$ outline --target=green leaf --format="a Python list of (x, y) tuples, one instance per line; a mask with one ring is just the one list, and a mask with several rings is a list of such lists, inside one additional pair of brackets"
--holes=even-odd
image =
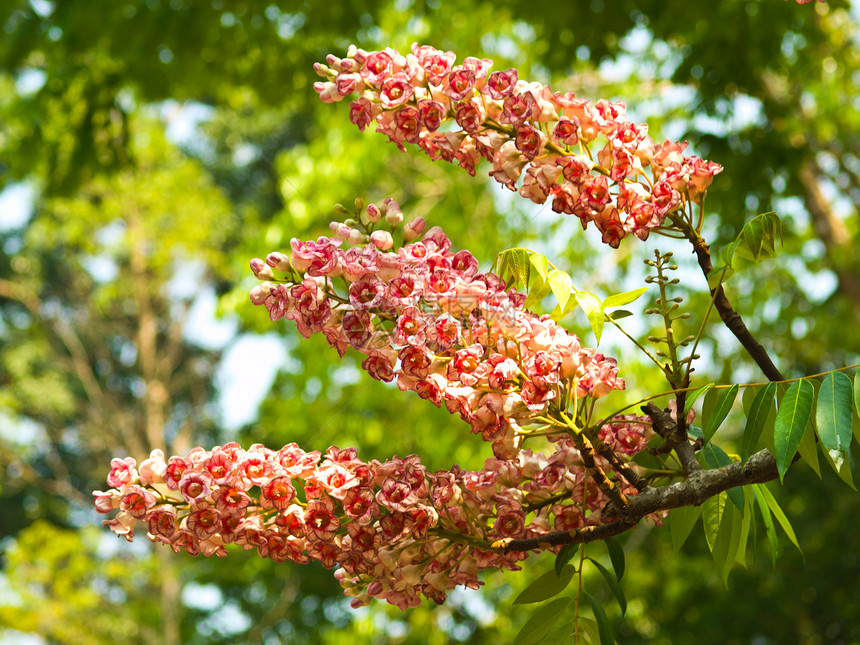
[(723, 492), (709, 498), (702, 504), (702, 513), (706, 539), (709, 549), (713, 553), (714, 546), (725, 511), (725, 502), (728, 496)]
[(725, 586), (728, 574), (737, 554), (737, 549), (740, 537), (741, 522), (736, 509), (732, 506), (727, 505), (721, 518), (720, 525), (714, 540), (712, 555)]
[(850, 452), (843, 452), (835, 450), (826, 451), (822, 448), (824, 454), (825, 460), (829, 463), (831, 467), (844, 482), (855, 491), (857, 490), (853, 480), (852, 468), (853, 464)]
[(634, 315), (633, 313), (627, 310), (617, 310), (606, 315), (611, 319), (617, 321)]
[(620, 582), (625, 572), (625, 557), (623, 549), (619, 543), (614, 538), (610, 537), (605, 539), (604, 542), (607, 547), (609, 554), (617, 580)]
[(855, 373), (854, 380), (854, 401), (855, 409), (860, 416), (860, 369)]
[[(753, 494), (749, 487), (743, 487), (742, 490), (744, 497), (745, 504), (740, 525), (740, 535), (738, 545), (735, 556), (735, 562), (746, 568), (746, 554), (750, 531), (754, 526), (755, 517), (753, 509)], [(753, 542), (755, 545), (755, 536), (753, 536)]]
[(816, 442), (814, 425), (810, 420), (805, 430), (799, 446), (798, 451), (803, 462), (810, 466), (810, 467), (820, 479), (822, 478), (819, 462), (818, 453), (818, 446)]
[(571, 296), (572, 288), (571, 278), (567, 273), (557, 269), (555, 269), (548, 274), (548, 282), (552, 292), (558, 301), (560, 308), (563, 310)]
[(528, 288), (530, 272), (530, 262), (529, 257), (531, 252), (526, 249), (518, 248), (513, 249), (507, 249), (498, 255), (494, 264), (497, 268), (498, 275), (505, 281), (508, 288), (515, 288), (520, 284)]
[[(561, 622), (544, 637), (543, 642), (550, 644), (557, 643), (566, 643), (571, 642), (571, 637), (573, 634), (573, 628), (575, 624), (575, 620), (572, 618)], [(596, 631), (596, 622), (595, 624), (595, 633)], [(581, 622), (582, 618), (579, 619)]]
[[(702, 405), (702, 411), (699, 423), (705, 424), (712, 415), (714, 410), (719, 391), (714, 389), (710, 389), (704, 394)], [(705, 436), (703, 432), (701, 436)]]
[(791, 385), (786, 393), (781, 402), (777, 413), (774, 439), (775, 455), (781, 482), (798, 449), (810, 418), (814, 396), (814, 389), (811, 383), (805, 378)]
[(704, 424), (704, 436), (706, 443), (708, 442), (725, 419), (732, 407), (736, 398), (739, 387), (736, 383), (729, 388), (718, 390), (718, 393), (711, 416), (703, 420)]
[(575, 567), (567, 565), (562, 568), (560, 576), (554, 570), (550, 571), (542, 575), (521, 592), (514, 601), (514, 604), (528, 604), (543, 601), (560, 593), (567, 587), (575, 571)]
[(852, 384), (850, 378), (839, 372), (832, 372), (824, 378), (819, 392), (815, 418), (819, 438), (824, 449), (828, 451), (847, 452), (852, 438)]
[(788, 519), (771, 493), (765, 485), (760, 485), (759, 490), (766, 504), (790, 540), (803, 556), (803, 553), (792, 527)]
[(755, 498), (765, 525), (767, 537), (769, 542), (773, 564), (775, 566), (778, 553), (778, 542), (771, 512), (768, 506), (764, 495), (761, 490), (763, 486), (759, 484), (753, 484), (752, 487), (755, 494)]
[(720, 253), (720, 258), (726, 266), (733, 266), (734, 257), (738, 248), (741, 244), (741, 238), (740, 236), (724, 247)]
[(543, 281), (547, 281), (548, 271), (548, 260), (545, 255), (538, 253), (532, 253), (529, 259), (530, 262), (540, 276)]
[[(594, 620), (580, 616), (578, 620), (579, 631), (578, 632), (580, 636), (584, 636), (588, 642), (596, 645), (600, 645), (600, 633), (598, 623)], [(568, 640), (565, 640), (563, 641), (555, 641), (561, 644), (562, 642), (566, 645), (572, 641)]]
[(609, 296), (603, 302), (603, 307), (604, 309), (622, 306), (633, 302), (636, 300), (648, 290), (648, 287), (641, 287), (641, 288)]
[(569, 597), (565, 597), (552, 600), (538, 609), (525, 624), (515, 638), (514, 645), (534, 645), (544, 638), (552, 629), (574, 600)]
[[(729, 465), (733, 462), (731, 459), (721, 448), (709, 443), (702, 448), (702, 454), (709, 468), (717, 468)], [(727, 490), (726, 492), (737, 509), (743, 513), (744, 507), (743, 493), (740, 487), (735, 487)]]
[[(734, 244), (733, 254), (737, 256), (757, 263), (760, 259), (776, 257), (777, 242), (782, 242), (781, 222), (778, 216), (773, 212), (768, 212), (759, 215), (752, 220), (746, 223)], [(727, 264), (731, 264), (730, 260)]]
[(729, 279), (735, 272), (729, 265), (722, 265), (709, 272), (707, 278), (709, 290), (714, 290)]
[(541, 280), (539, 281), (535, 281), (529, 290), (528, 295), (524, 304), (524, 309), (531, 309), (542, 301), (545, 297), (551, 293), (551, 288), (548, 282)]
[(753, 453), (772, 408), (777, 389), (776, 383), (770, 382), (764, 387), (758, 390), (748, 412), (746, 425), (743, 436), (741, 459), (745, 462)]
[(613, 594), (614, 594), (622, 611), (622, 617), (626, 612), (627, 602), (622, 589), (615, 577), (611, 572), (598, 562), (592, 558), (589, 557), (588, 559), (594, 564), (603, 576)]
[(604, 325), (604, 314), (601, 300), (593, 294), (587, 292), (579, 291), (576, 295), (576, 300), (582, 308), (588, 319), (596, 338), (599, 344)]
[(600, 641), (601, 645), (612, 645), (615, 641), (613, 628), (605, 613), (601, 604), (592, 596), (586, 592), (581, 593), (590, 602), (596, 620), (598, 625)]
[(698, 398), (709, 391), (714, 387), (715, 383), (709, 383), (687, 394), (684, 410), (684, 416), (687, 415)]
[(688, 506), (672, 509), (669, 515), (670, 530), (672, 541), (673, 551), (677, 553), (691, 532), (702, 513), (702, 506)]
[(557, 576), (561, 577), (564, 568), (575, 555), (580, 547), (579, 545), (569, 544), (565, 544), (556, 556), (554, 566), (554, 570)]

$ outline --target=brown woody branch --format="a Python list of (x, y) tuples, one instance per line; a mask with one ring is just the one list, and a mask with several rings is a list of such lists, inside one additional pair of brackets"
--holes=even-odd
[(649, 403), (641, 408), (652, 419), (652, 427), (657, 434), (664, 438), (667, 452), (674, 450), (687, 476), (702, 469), (696, 458), (694, 449), (690, 443), (685, 429), (681, 424), (674, 421), (668, 411), (659, 409), (653, 402)]
[(618, 515), (625, 518), (629, 502), (627, 496), (615, 485), (597, 465), (595, 459), (595, 451), (589, 439), (583, 434), (574, 434), (573, 439), (579, 450), (586, 470), (601, 491), (607, 496)]
[[(758, 342), (749, 330), (741, 317), (733, 308), (722, 286), (718, 285), (715, 289), (709, 290), (714, 300), (714, 305), (727, 328), (734, 334), (744, 348), (754, 360), (768, 379), (772, 381), (782, 381), (786, 379), (772, 361), (764, 347)], [(700, 267), (706, 279), (713, 269), (708, 245), (702, 237), (682, 218), (678, 216), (673, 216), (672, 221), (692, 244)]]
[(604, 525), (587, 526), (570, 531), (555, 532), (533, 538), (500, 540), (492, 544), (492, 549), (504, 553), (515, 551), (526, 551), (568, 544), (576, 544), (600, 540), (622, 533), (630, 529), (642, 518), (650, 514), (685, 506), (698, 506), (711, 497), (735, 487), (770, 481), (778, 477), (778, 473), (774, 457), (767, 449), (753, 454), (746, 463), (738, 461), (720, 468), (693, 472), (686, 480), (658, 488), (652, 488), (636, 496), (629, 497), (626, 517)]

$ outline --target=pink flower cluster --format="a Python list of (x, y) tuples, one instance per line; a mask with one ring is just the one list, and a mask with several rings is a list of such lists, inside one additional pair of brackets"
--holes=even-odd
[[(706, 190), (722, 166), (682, 152), (688, 143), (669, 142), (659, 145), (648, 135), (648, 126), (626, 120), (624, 103), (600, 99), (594, 104), (571, 93), (557, 94), (549, 86), (519, 80), (516, 69), (491, 72), (492, 60), (469, 57), (456, 66), (454, 52), (413, 44), (412, 51), (404, 56), (392, 48), (368, 53), (351, 45), (346, 59), (328, 55), (327, 65), (315, 64), (315, 69), (326, 81), (313, 84), (323, 102), (334, 102), (356, 93), (360, 96), (350, 104), (350, 120), (363, 130), (375, 120), (378, 130), (405, 151), (404, 143), (416, 144), (431, 157), (457, 163), (474, 175), (476, 166), (483, 158), (492, 164), (491, 177), (516, 192), (540, 205), (551, 199), (553, 211), (579, 216), (584, 229), (592, 221), (602, 234), (603, 241), (616, 248), (628, 233), (646, 240), (651, 230), (663, 225), (666, 215), (691, 203), (701, 204)], [(596, 154), (591, 153), (596, 142), (603, 142)]]
[[(494, 273), (478, 273), (478, 261), (469, 251), (452, 252), (449, 238), (438, 227), (427, 230), (422, 239), (385, 253), (372, 243), (343, 250), (341, 239), (322, 237), (315, 241), (291, 240), (292, 257), (276, 252), (250, 263), (257, 277), (265, 280), (251, 290), (252, 303), (266, 307), (272, 320), (293, 319), (303, 336), (321, 332), (342, 357), (349, 346), (367, 355), (361, 366), (374, 378), (388, 382), (395, 381), (401, 390), (410, 390), (460, 416), (492, 446), (497, 457), (513, 457), (528, 425), (539, 424), (551, 404), (566, 410), (574, 398), (599, 397), (624, 386), (615, 359), (581, 346), (579, 339), (546, 316), (540, 317), (524, 310), (525, 294), (505, 290), (505, 284)], [(357, 241), (356, 230), (339, 223), (332, 226), (345, 238)], [(284, 281), (276, 281), (275, 271), (285, 275)], [(413, 231), (424, 226), (411, 223)]]
[[(522, 552), (500, 553), (490, 548), (493, 541), (504, 538), (526, 538), (608, 521), (602, 514), (608, 500), (587, 479), (580, 455), (567, 438), (556, 443), (551, 456), (524, 450), (511, 460), (488, 459), (483, 470), (472, 472), (455, 467), (447, 471), (427, 472), (417, 456), (365, 462), (357, 458), (356, 450), (331, 447), (325, 454), (306, 452), (292, 443), (276, 451), (257, 444), (244, 451), (236, 442), (206, 450), (197, 446), (186, 457), (172, 456), (167, 460), (159, 449), (138, 466), (133, 458), (113, 459), (107, 480), (110, 490), (93, 492), (96, 509), (102, 514), (118, 510), (115, 519), (103, 521), (114, 533), (131, 541), (138, 521), (146, 526), (148, 539), (192, 554), (226, 556), (228, 544), (235, 544), (278, 562), (320, 562), (327, 568), (339, 567), (336, 576), (357, 607), (376, 597), (403, 608), (416, 606), (423, 595), (441, 604), (454, 586), (479, 587), (478, 571), (487, 568), (518, 569), (517, 563), (529, 555)], [(644, 425), (625, 424), (626, 431), (644, 436)], [(624, 493), (636, 494), (631, 486)]]

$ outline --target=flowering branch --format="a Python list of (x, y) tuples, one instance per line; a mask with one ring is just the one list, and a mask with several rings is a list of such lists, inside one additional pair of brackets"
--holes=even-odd
[[(454, 467), (446, 471), (427, 472), (416, 455), (384, 462), (359, 460), (355, 449), (330, 448), (325, 454), (305, 452), (293, 443), (274, 452), (257, 443), (244, 451), (236, 442), (206, 450), (196, 447), (185, 457), (166, 457), (157, 449), (138, 468), (134, 458), (113, 459), (107, 480), (109, 491), (94, 491), (96, 509), (103, 514), (118, 511), (116, 518), (103, 522), (116, 534), (131, 541), (138, 521), (146, 525), (149, 539), (192, 554), (225, 557), (227, 545), (235, 544), (276, 561), (320, 562), (328, 568), (339, 567), (335, 575), (357, 607), (377, 597), (403, 608), (418, 605), (421, 594), (441, 604), (449, 590), (458, 585), (478, 588), (477, 572), (486, 568), (516, 569), (528, 552), (494, 548), (495, 541), (509, 539), (526, 540), (550, 533), (612, 523), (613, 517), (602, 512), (611, 499), (587, 482), (587, 472), (601, 472), (593, 456), (585, 457), (569, 438), (557, 441), (550, 457), (524, 449), (512, 460), (488, 459), (483, 470), (474, 472)], [(614, 486), (608, 493), (628, 499), (638, 492), (630, 486)], [(602, 431), (617, 439), (611, 424)]]
[(494, 547), (504, 553), (542, 548), (553, 548), (568, 544), (578, 544), (607, 538), (624, 532), (632, 528), (638, 519), (647, 515), (684, 506), (700, 505), (706, 500), (722, 492), (735, 487), (771, 481), (778, 477), (775, 459), (768, 449), (754, 454), (745, 462), (737, 462), (715, 469), (697, 471), (684, 480), (670, 485), (651, 489), (631, 498), (626, 517), (606, 524), (583, 527), (570, 531), (556, 531), (535, 538), (503, 540), (496, 543)]
[(627, 121), (625, 103), (600, 99), (594, 104), (571, 93), (557, 94), (549, 86), (520, 80), (516, 69), (490, 72), (492, 60), (466, 57), (461, 65), (455, 65), (455, 53), (415, 44), (405, 56), (391, 48), (371, 53), (351, 46), (345, 59), (327, 56), (327, 65), (317, 64), (315, 70), (325, 81), (313, 85), (324, 102), (336, 102), (356, 93), (360, 96), (350, 104), (349, 120), (363, 130), (375, 121), (378, 130), (404, 151), (406, 143), (416, 145), (432, 158), (457, 163), (473, 175), (482, 159), (492, 163), (491, 177), (539, 205), (551, 198), (553, 211), (579, 216), (584, 229), (590, 221), (596, 225), (604, 242), (615, 248), (630, 233), (645, 241), (652, 231), (673, 236), (673, 229), (665, 226), (668, 213), (688, 211), (691, 204), (700, 204), (713, 176), (722, 171), (721, 165), (682, 153), (687, 144), (667, 141), (658, 146), (648, 134), (648, 126)]

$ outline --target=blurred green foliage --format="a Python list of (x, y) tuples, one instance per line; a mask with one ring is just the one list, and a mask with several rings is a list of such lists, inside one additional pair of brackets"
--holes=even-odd
[[(728, 0), (707, 5), (653, 0), (554, 4), (472, 0), (457, 3), (375, 0), (345, 3), (162, 0), (92, 1), (7, 0), (0, 8), (0, 187), (33, 189), (32, 215), (12, 225), (0, 211), (0, 532), (8, 591), (0, 603), (0, 640), (25, 632), (52, 642), (231, 642), (382, 643), (509, 642), (530, 615), (509, 606), (517, 592), (552, 565), (547, 557), (528, 562), (525, 574), (488, 574), (486, 590), (455, 595), (444, 607), (426, 606), (404, 613), (383, 605), (352, 612), (329, 571), (274, 564), (240, 550), (224, 560), (179, 558), (137, 547), (106, 550), (88, 501), (90, 489), (102, 487), (109, 459), (165, 446), (168, 452), (235, 439), (277, 446), (295, 440), (309, 449), (356, 444), (365, 458), (418, 453), (433, 468), (480, 465), (487, 453), (456, 418), (361, 375), (354, 355), (340, 361), (321, 339), (305, 341), (248, 304), (248, 259), (288, 246), (290, 238), (324, 235), (334, 203), (395, 197), (411, 215), (442, 225), (458, 247), (471, 249), (487, 269), (498, 251), (516, 245), (535, 247), (571, 273), (577, 286), (602, 295), (640, 286), (643, 259), (653, 247), (681, 250), (661, 238), (610, 253), (576, 222), (516, 200), (464, 172), (396, 148), (348, 124), (345, 105), (323, 106), (312, 90), (312, 64), (355, 43), (368, 50), (422, 41), (459, 54), (491, 56), (498, 67), (591, 98), (624, 99), (637, 120), (648, 120), (653, 137), (688, 138), (695, 151), (725, 166), (708, 196), (706, 234), (718, 251), (757, 213), (775, 209), (787, 223), (784, 255), (732, 278), (729, 297), (787, 374), (800, 375), (856, 362), (859, 355), (860, 265), (854, 252), (860, 199), (860, 144), (857, 9), (840, 0), (801, 7), (792, 2)], [(799, 533), (807, 561), (789, 550), (772, 571), (762, 549), (750, 572), (733, 572), (725, 593), (699, 533), (675, 556), (665, 531), (641, 529), (627, 537), (629, 612), (622, 625), (623, 642), (856, 642), (857, 562), (846, 548), (858, 501), (830, 475), (821, 482), (802, 469), (791, 472), (779, 494)], [(225, 428), (214, 378), (231, 341), (208, 339), (212, 324), (192, 315), (207, 294), (218, 298), (219, 313), (237, 320), (240, 334), (280, 333), (286, 357), (252, 424)], [(712, 322), (696, 375), (724, 381), (759, 378), (731, 338)], [(632, 398), (665, 388), (609, 330), (604, 342), (619, 358)], [(678, 254), (692, 312), (703, 312), (703, 281), (686, 251)], [(566, 321), (590, 343), (587, 321), (577, 312)], [(246, 376), (267, 391), (264, 366)]]

